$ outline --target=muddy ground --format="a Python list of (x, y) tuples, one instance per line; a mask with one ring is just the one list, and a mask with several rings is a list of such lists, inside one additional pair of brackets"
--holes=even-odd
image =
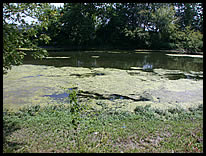
[(62, 87), (73, 89), (77, 89), (79, 101), (89, 104), (93, 107), (100, 109), (105, 105), (109, 107), (122, 110), (133, 111), (138, 106), (142, 105), (144, 106), (149, 104), (153, 107), (161, 109), (167, 109), (173, 107), (183, 108), (186, 109), (190, 107), (195, 107), (203, 103), (203, 72), (193, 72), (185, 73), (177, 70), (155, 69), (151, 71), (145, 71), (140, 68), (134, 67), (129, 70), (124, 70), (108, 68), (93, 68), (71, 67), (64, 67), (58, 68), (50, 66), (30, 65), (23, 65), (19, 66), (13, 66), (12, 70), (8, 72), (8, 74), (3, 76), (3, 108), (15, 111), (24, 106), (40, 104), (41, 105), (46, 105), (56, 103), (69, 103), (65, 99), (68, 95)]

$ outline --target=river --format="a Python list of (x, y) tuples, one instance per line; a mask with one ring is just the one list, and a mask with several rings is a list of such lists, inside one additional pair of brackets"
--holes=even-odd
[(77, 90), (78, 96), (80, 102), (88, 103), (93, 107), (100, 110), (104, 104), (109, 108), (119, 109), (129, 111), (133, 111), (137, 105), (149, 105), (160, 108), (165, 109), (172, 107), (181, 107), (186, 109), (190, 107), (195, 107), (203, 103), (203, 58), (187, 56), (179, 56), (164, 52), (156, 51), (84, 51), (76, 52), (50, 52), (48, 57), (41, 60), (35, 60), (28, 54), (25, 58), (23, 65), (17, 66), (13, 66), (11, 71), (6, 75), (3, 76), (3, 105), (4, 109), (9, 109), (15, 111), (24, 106), (40, 104), (45, 105), (57, 103), (69, 103), (65, 99), (70, 94), (61, 87)]

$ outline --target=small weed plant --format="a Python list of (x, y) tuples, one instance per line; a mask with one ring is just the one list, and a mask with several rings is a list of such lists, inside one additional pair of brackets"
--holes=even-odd
[(3, 153), (41, 153), (45, 152), (54, 153), (72, 153), (99, 152), (103, 153), (114, 152), (118, 153), (127, 152), (149, 152), (153, 153), (170, 152), (186, 152), (191, 153), (195, 152), (199, 153), (203, 152), (203, 109), (202, 105), (196, 108), (191, 108), (187, 110), (173, 108), (166, 110), (153, 109), (150, 105), (144, 106), (139, 106), (135, 108), (134, 113), (131, 112), (112, 110), (106, 107), (106, 103), (101, 103), (102, 107), (102, 110), (97, 110), (89, 106), (89, 103), (80, 103), (78, 99), (79, 90), (75, 89), (68, 89), (69, 97), (68, 95), (69, 102), (66, 104), (62, 104), (50, 105), (43, 107), (39, 105), (27, 107), (15, 112), (9, 112), (8, 110), (4, 110), (3, 121)]

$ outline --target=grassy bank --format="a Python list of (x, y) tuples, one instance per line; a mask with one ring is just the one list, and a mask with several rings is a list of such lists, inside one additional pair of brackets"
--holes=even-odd
[[(164, 111), (155, 110), (148, 106), (144, 107), (138, 107), (135, 109), (135, 113), (112, 111), (104, 108), (100, 111), (88, 108), (84, 109), (77, 109), (76, 105), (69, 107), (66, 105), (53, 105), (45, 107), (37, 106), (25, 108), (15, 113), (4, 111), (3, 120), (3, 152), (6, 153), (15, 152), (13, 153), (38, 152), (42, 153), (45, 152), (72, 152), (76, 153), (89, 152), (101, 152), (105, 153), (110, 152), (132, 152), (203, 152), (203, 111), (201, 105), (197, 108), (188, 111), (176, 109), (172, 109)], [(80, 113), (74, 113), (75, 111)]]

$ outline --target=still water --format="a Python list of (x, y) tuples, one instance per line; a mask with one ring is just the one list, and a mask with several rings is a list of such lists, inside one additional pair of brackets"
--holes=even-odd
[(164, 69), (179, 70), (187, 72), (192, 71), (198, 72), (203, 70), (203, 58), (184, 57), (172, 56), (165, 55), (169, 53), (156, 51), (154, 52), (145, 52), (123, 51), (77, 51), (73, 52), (69, 51), (70, 52), (49, 52), (49, 57), (45, 58), (42, 60), (35, 60), (31, 57), (29, 53), (25, 57), (24, 64), (43, 65), (53, 66), (58, 67), (64, 67), (68, 66), (73, 67), (84, 67), (91, 68), (100, 67), (107, 68), (130, 69), (130, 67), (152, 67), (153, 69), (162, 68)]

